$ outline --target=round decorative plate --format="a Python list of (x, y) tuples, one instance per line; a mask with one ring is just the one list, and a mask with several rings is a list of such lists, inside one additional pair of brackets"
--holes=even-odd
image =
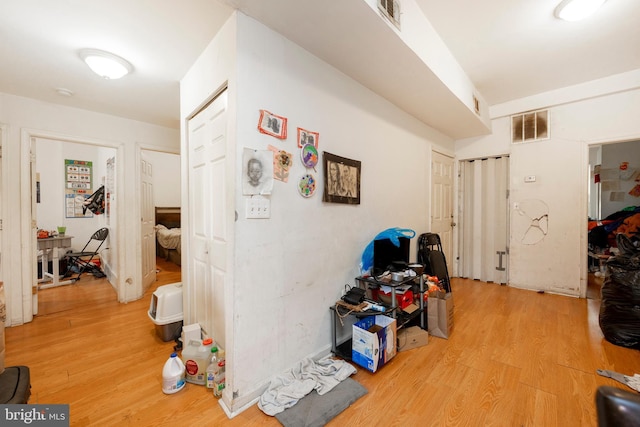
[(318, 162), (318, 152), (313, 144), (307, 144), (302, 147), (301, 152), (301, 159), (303, 164), (308, 168), (314, 168)]
[(316, 181), (312, 174), (304, 174), (300, 179), (298, 186), (298, 189), (301, 195), (306, 198), (311, 197), (315, 193), (316, 187)]

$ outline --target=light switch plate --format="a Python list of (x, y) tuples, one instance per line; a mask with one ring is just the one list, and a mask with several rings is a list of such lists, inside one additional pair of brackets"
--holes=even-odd
[(259, 219), (270, 218), (270, 199), (260, 196), (254, 196), (246, 199), (246, 219)]

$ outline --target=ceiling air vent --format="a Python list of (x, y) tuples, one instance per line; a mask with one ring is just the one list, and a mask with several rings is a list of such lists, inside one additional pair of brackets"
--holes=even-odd
[(388, 19), (400, 30), (400, 6), (398, 1), (394, 0), (378, 0), (378, 7), (382, 14)]
[(512, 131), (512, 143), (518, 143), (535, 141), (547, 139), (549, 138), (548, 120), (549, 116), (548, 110), (538, 110), (540, 111), (531, 112), (515, 115), (511, 117)]

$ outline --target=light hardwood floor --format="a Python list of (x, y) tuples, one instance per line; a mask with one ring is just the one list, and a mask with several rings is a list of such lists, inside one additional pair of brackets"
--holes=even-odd
[[(594, 393), (599, 385), (625, 386), (597, 375), (595, 369), (609, 369), (627, 374), (640, 373), (640, 352), (611, 344), (604, 340), (598, 324), (599, 300), (574, 298), (538, 293), (470, 280), (452, 279), (455, 305), (455, 330), (449, 340), (430, 337), (428, 346), (400, 353), (375, 375), (361, 369), (352, 377), (368, 388), (368, 393), (331, 422), (330, 426), (597, 426)], [(28, 365), (31, 371), (32, 395), (29, 403), (70, 403), (71, 426), (278, 426), (277, 420), (264, 414), (254, 405), (229, 421), (211, 393), (201, 386), (187, 384), (186, 389), (174, 395), (164, 395), (161, 390), (161, 370), (175, 343), (157, 339), (152, 322), (146, 317), (151, 295), (156, 286), (179, 281), (180, 274), (172, 265), (159, 260), (160, 278), (141, 300), (125, 304), (117, 303), (114, 290), (103, 280), (90, 280), (88, 275), (75, 284), (41, 291), (39, 314), (30, 324), (6, 329), (6, 365)]]

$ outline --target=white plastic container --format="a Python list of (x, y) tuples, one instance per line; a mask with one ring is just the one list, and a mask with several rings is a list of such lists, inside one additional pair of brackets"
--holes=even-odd
[(182, 282), (160, 286), (153, 292), (148, 313), (149, 317), (155, 325), (156, 334), (165, 342), (174, 340), (180, 336), (183, 323), (183, 309)]
[(211, 355), (211, 349), (214, 342), (209, 338), (202, 341), (197, 341), (193, 340), (189, 342), (187, 346), (182, 349), (182, 358), (186, 371), (186, 381), (194, 384), (205, 385), (206, 379), (206, 371)]
[(186, 385), (185, 376), (185, 367), (182, 361), (178, 356), (177, 353), (172, 353), (169, 359), (165, 362), (162, 373), (163, 377), (162, 382), (162, 391), (166, 394), (172, 394), (181, 390)]

